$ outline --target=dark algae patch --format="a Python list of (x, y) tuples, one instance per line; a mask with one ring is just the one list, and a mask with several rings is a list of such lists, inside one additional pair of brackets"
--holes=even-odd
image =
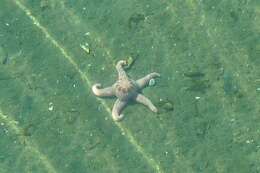
[[(0, 173), (168, 173), (260, 173), (260, 132), (259, 128), (260, 100), (260, 61), (259, 56), (260, 8), (258, 0), (183, 0), (179, 1), (161, 0), (120, 0), (116, 1), (94, 0), (0, 0)], [(160, 113), (156, 115), (145, 107), (137, 104), (129, 105), (124, 111), (126, 117), (121, 123), (115, 123), (111, 117), (111, 109), (114, 103), (113, 99), (100, 100), (93, 96), (91, 86), (95, 83), (101, 83), (103, 87), (112, 85), (117, 76), (114, 63), (122, 59), (127, 60), (128, 75), (137, 80), (150, 72), (158, 72), (161, 76), (160, 80), (151, 81), (148, 88), (142, 91), (155, 104)]]
[(159, 108), (159, 113), (165, 113), (170, 112), (174, 110), (174, 105), (172, 101), (168, 99), (160, 99), (158, 103), (157, 104)]
[(204, 77), (206, 75), (202, 72), (196, 71), (189, 71), (191, 72), (186, 72), (185, 71), (184, 76), (187, 77), (194, 79), (199, 79)]
[(33, 132), (34, 125), (33, 124), (29, 124), (25, 126), (22, 130), (22, 131), (21, 135), (27, 137), (31, 136)]
[(140, 13), (135, 13), (131, 15), (128, 20), (128, 26), (130, 29), (134, 29), (140, 25), (142, 21), (143, 22), (145, 19), (145, 15)]
[(205, 93), (208, 88), (210, 88), (210, 80), (206, 78), (205, 77), (205, 73), (198, 71), (188, 71), (183, 74), (184, 77), (188, 80), (189, 84), (185, 89), (187, 91), (191, 91)]
[(234, 79), (233, 75), (229, 72), (225, 72), (223, 76), (223, 87), (225, 94), (230, 95), (234, 95), (238, 93), (239, 92), (239, 88), (235, 80)]
[(2, 64), (2, 65), (6, 65), (7, 64), (9, 59), (8, 54), (4, 49), (4, 47), (2, 46), (0, 46), (0, 60)]

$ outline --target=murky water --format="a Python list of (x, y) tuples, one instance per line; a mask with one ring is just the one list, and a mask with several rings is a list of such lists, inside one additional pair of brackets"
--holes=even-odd
[[(260, 98), (260, 62), (259, 55), (260, 49), (259, 34), (260, 3), (256, 0), (187, 0), (183, 1), (157, 0), (142, 1), (130, 0), (113, 1), (67, 0), (41, 0), (37, 1), (27, 0), (0, 0), (0, 173), (60, 173), (97, 173), (101, 172), (136, 173), (174, 173), (195, 172), (256, 173), (260, 172)], [(127, 73), (134, 79), (138, 79), (153, 71), (161, 74), (161, 78), (151, 82), (150, 86), (143, 90), (143, 94), (151, 100), (160, 111), (156, 114), (140, 104), (129, 104), (123, 112), (126, 117), (120, 122), (114, 122), (111, 117), (111, 110), (116, 98), (97, 98), (92, 94), (91, 85), (101, 82), (102, 86), (111, 86), (117, 79), (115, 64), (119, 59), (127, 59), (133, 63), (127, 69)]]

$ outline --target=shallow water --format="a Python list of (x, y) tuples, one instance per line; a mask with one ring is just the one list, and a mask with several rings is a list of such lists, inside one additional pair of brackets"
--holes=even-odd
[[(233, 172), (260, 173), (260, 67), (260, 38), (260, 3), (256, 0), (160, 0), (145, 0), (141, 1), (131, 0), (104, 1), (100, 0), (80, 0), (76, 1), (68, 0), (0, 0), (0, 173), (87, 173), (111, 172), (126, 173), (192, 173), (211, 172), (228, 173)], [(121, 122), (114, 122), (111, 117), (111, 111), (115, 98), (99, 99), (92, 94), (91, 87), (94, 83), (100, 83), (104, 86), (112, 85), (117, 77), (115, 63), (121, 59), (126, 59), (130, 57), (135, 61), (126, 71), (134, 80), (154, 71), (161, 73), (161, 78), (155, 80), (155, 85), (146, 88), (143, 92), (159, 109), (159, 114), (155, 114), (140, 104), (131, 104), (124, 111), (125, 119)]]

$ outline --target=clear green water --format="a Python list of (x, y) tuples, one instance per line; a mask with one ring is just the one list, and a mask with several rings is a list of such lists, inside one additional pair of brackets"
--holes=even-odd
[[(260, 37), (260, 4), (257, 0), (92, 0), (0, 0), (0, 173), (7, 173), (140, 173), (215, 173), (260, 173)], [(125, 119), (119, 123), (113, 122), (110, 112), (114, 99), (98, 99), (91, 93), (91, 85), (99, 81), (105, 86), (111, 85), (116, 80), (115, 61), (131, 56), (137, 60), (128, 72), (134, 79), (141, 77), (150, 72), (157, 71), (162, 75), (155, 85), (144, 90), (144, 94), (158, 106), (161, 113), (156, 115), (142, 105), (134, 104), (124, 109)], [(168, 110), (161, 104), (160, 99), (167, 100), (173, 103), (174, 110)]]

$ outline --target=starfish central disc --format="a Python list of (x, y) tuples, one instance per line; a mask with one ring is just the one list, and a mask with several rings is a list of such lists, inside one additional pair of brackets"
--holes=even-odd
[(130, 101), (135, 101), (144, 105), (154, 112), (157, 112), (157, 108), (154, 106), (150, 100), (140, 93), (140, 91), (148, 85), (150, 80), (152, 79), (160, 76), (159, 74), (154, 72), (149, 74), (144, 77), (137, 80), (136, 81), (129, 78), (124, 70), (123, 66), (126, 65), (126, 61), (121, 60), (117, 63), (116, 67), (118, 74), (118, 79), (115, 83), (115, 84), (110, 87), (105, 88), (101, 88), (101, 84), (96, 84), (92, 86), (92, 90), (95, 95), (101, 97), (110, 96), (114, 96), (118, 97), (113, 107), (112, 114), (114, 120), (117, 121), (121, 120), (124, 117), (121, 113), (122, 111), (125, 107)]

